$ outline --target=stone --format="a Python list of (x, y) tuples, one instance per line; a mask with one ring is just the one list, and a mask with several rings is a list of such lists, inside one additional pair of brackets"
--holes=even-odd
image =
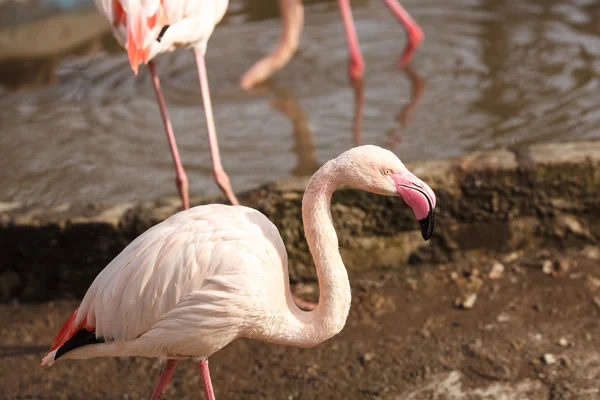
[(541, 359), (547, 365), (551, 365), (555, 363), (556, 363), (556, 359), (554, 355), (550, 353), (547, 353), (543, 355)]
[(548, 260), (544, 260), (542, 263), (542, 270), (544, 273), (549, 275), (552, 274), (553, 270), (553, 265), (552, 261)]
[(499, 263), (495, 263), (492, 267), (490, 272), (488, 276), (490, 280), (491, 279), (498, 279), (502, 278), (505, 269), (503, 264)]

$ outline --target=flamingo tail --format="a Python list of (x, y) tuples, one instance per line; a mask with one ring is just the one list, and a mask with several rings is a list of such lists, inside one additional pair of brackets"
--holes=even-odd
[(127, 9), (123, 11), (125, 15), (127, 30), (127, 50), (130, 63), (133, 71), (137, 75), (140, 62), (141, 63), (147, 64), (150, 58), (153, 43), (157, 38), (163, 26), (166, 25), (167, 20), (165, 11), (160, 2), (157, 8), (149, 10), (142, 6), (137, 2), (129, 2)]
[(90, 344), (100, 343), (104, 342), (102, 338), (96, 338), (93, 327), (88, 326), (87, 321), (87, 317), (84, 318), (77, 324), (77, 315), (78, 311), (77, 309), (64, 324), (58, 333), (49, 351), (38, 366), (45, 365), (50, 365), (57, 359), (64, 354), (76, 348)]

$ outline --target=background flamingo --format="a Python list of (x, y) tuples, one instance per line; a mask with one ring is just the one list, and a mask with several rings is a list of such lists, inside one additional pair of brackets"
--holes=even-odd
[(179, 47), (191, 48), (195, 54), (206, 120), (206, 124), (215, 180), (232, 204), (239, 204), (230, 184), (229, 178), (223, 169), (220, 157), (212, 109), (204, 56), (206, 51), (208, 41), (216, 24), (220, 22), (226, 11), (229, 0), (95, 0), (96, 7), (103, 13), (110, 23), (115, 37), (122, 46), (126, 47), (132, 69), (137, 74), (140, 63), (146, 63), (150, 71), (160, 111), (176, 170), (176, 183), (185, 209), (189, 208), (188, 179), (181, 162), (175, 138), (154, 64), (152, 60), (159, 54), (172, 51)]
[[(240, 84), (243, 89), (248, 89), (268, 78), (287, 64), (297, 50), (304, 21), (304, 12), (302, 0), (278, 0), (282, 23), (282, 34), (278, 45), (274, 51), (254, 64), (241, 78)], [(364, 61), (360, 49), (350, 4), (350, 0), (338, 0), (339, 7), (344, 25), (350, 56), (349, 75), (353, 81), (362, 79), (364, 71)], [(401, 65), (408, 63), (414, 52), (424, 38), (423, 31), (397, 0), (383, 0), (388, 7), (405, 29), (408, 35), (408, 42), (400, 61)]]
[(302, 212), (306, 238), (316, 266), (320, 291), (319, 304), (313, 312), (305, 312), (295, 306), (290, 290), (285, 246), (275, 226), (261, 212), (241, 206), (207, 205), (180, 212), (142, 234), (118, 255), (95, 279), (78, 308), (60, 330), (49, 352), (42, 360), (42, 365), (50, 365), (58, 359), (85, 359), (103, 356), (138, 356), (167, 358), (167, 364), (153, 394), (152, 400), (162, 395), (179, 359), (193, 358), (200, 368), (207, 398), (214, 399), (207, 358), (237, 338), (244, 337), (285, 345), (312, 347), (339, 333), (345, 324), (351, 301), (350, 284), (338, 247), (338, 239), (331, 219), (330, 202), (333, 193), (339, 185), (348, 184), (378, 194), (401, 197), (413, 210), (421, 225), (422, 236), (426, 240), (432, 237), (436, 196), (427, 185), (410, 172), (393, 153), (375, 146), (362, 146), (351, 149), (323, 165), (309, 181), (302, 203)]

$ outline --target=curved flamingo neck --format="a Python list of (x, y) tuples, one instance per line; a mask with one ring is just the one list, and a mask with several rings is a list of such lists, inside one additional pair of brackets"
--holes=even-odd
[(328, 339), (341, 331), (345, 324), (350, 309), (351, 293), (348, 275), (339, 251), (338, 238), (333, 223), (330, 207), (332, 195), (338, 187), (343, 183), (340, 170), (336, 160), (332, 160), (319, 169), (311, 179), (307, 187), (303, 200), (302, 211), (305, 234), (310, 251), (315, 263), (319, 284), (320, 294), (318, 306), (312, 313), (307, 313), (310, 320), (306, 321), (306, 340), (310, 342), (316, 341), (318, 343)]
[(274, 343), (302, 347), (312, 347), (330, 338), (341, 331), (345, 324), (349, 312), (351, 299), (350, 286), (347, 273), (338, 249), (338, 239), (331, 218), (330, 205), (332, 194), (342, 182), (336, 161), (332, 160), (320, 168), (311, 179), (306, 189), (302, 205), (302, 212), (306, 239), (314, 260), (319, 281), (320, 296), (318, 305), (314, 311), (308, 312), (301, 310), (295, 305), (287, 284), (287, 307), (286, 314), (274, 319), (270, 316), (261, 334), (257, 335), (262, 339)]

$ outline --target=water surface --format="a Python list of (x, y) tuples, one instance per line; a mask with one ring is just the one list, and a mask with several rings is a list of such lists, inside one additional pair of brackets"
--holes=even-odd
[[(362, 97), (347, 81), (347, 49), (336, 1), (306, 1), (306, 24), (299, 52), (289, 65), (266, 83), (246, 93), (239, 88), (238, 81), (247, 68), (276, 45), (280, 29), (275, 0), (235, 0), (209, 43), (207, 62), (217, 129), (224, 165), (237, 192), (279, 178), (312, 173), (320, 164), (353, 146), (355, 118), (362, 128), (360, 141), (390, 148), (406, 161), (459, 156), (475, 150), (515, 147), (531, 143), (599, 138), (600, 112), (598, 74), (600, 67), (600, 5), (595, 1), (515, 0), (407, 0), (402, 2), (427, 35), (407, 70), (396, 65), (406, 40), (404, 31), (380, 0), (352, 1), (366, 67)], [(0, 91), (0, 200), (48, 204), (143, 199), (176, 194), (172, 162), (146, 67), (133, 76), (125, 53), (116, 46), (103, 19), (82, 4), (75, 12), (50, 13), (15, 24), (15, 19), (0, 19), (0, 73), (4, 87)], [(184, 165), (189, 176), (191, 197), (219, 192), (213, 181), (201, 99), (192, 52), (181, 50), (158, 58), (157, 64)], [(0, 4), (0, 14), (7, 15), (8, 3)], [(362, 107), (356, 116), (355, 101), (360, 100)]]

